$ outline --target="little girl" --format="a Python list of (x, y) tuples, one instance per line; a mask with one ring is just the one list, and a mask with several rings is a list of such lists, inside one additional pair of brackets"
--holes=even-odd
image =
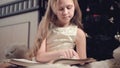
[[(82, 17), (81, 11), (78, 4), (77, 0), (48, 0), (48, 6), (45, 15), (41, 21), (39, 26), (37, 35), (35, 41), (35, 43), (31, 56), (36, 58), (35, 59), (35, 60), (41, 62), (48, 62), (52, 60), (54, 60), (60, 58), (71, 58), (82, 59), (86, 59), (86, 37), (84, 31), (82, 30), (81, 15)], [(74, 47), (76, 47), (76, 51), (75, 52)]]

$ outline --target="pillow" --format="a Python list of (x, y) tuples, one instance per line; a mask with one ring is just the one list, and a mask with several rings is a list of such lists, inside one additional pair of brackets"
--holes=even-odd
[(113, 51), (113, 56), (116, 60), (120, 62), (120, 46)]

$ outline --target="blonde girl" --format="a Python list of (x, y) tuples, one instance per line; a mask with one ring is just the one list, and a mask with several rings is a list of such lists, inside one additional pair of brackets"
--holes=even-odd
[[(35, 41), (35, 46), (34, 44), (33, 49), (31, 53), (30, 57), (34, 57), (36, 61), (43, 62), (47, 62), (60, 58), (70, 58), (85, 59), (86, 57), (86, 38), (85, 34), (82, 29), (83, 29), (82, 25), (81, 21), (82, 22), (81, 16), (82, 16), (80, 8), (77, 0), (48, 0), (48, 6), (45, 14), (39, 25), (39, 26)], [(75, 52), (74, 47), (76, 47), (76, 51)]]

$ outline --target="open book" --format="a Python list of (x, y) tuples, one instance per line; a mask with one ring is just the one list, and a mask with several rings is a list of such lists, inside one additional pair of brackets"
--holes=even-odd
[[(82, 59), (72, 59), (60, 58), (62, 59), (57, 59), (51, 62), (49, 62), (49, 63), (54, 64), (58, 63), (63, 64), (70, 64), (68, 65), (78, 64), (82, 65), (96, 61), (96, 60), (92, 58)], [(3, 61), (5, 62), (18, 65), (23, 66), (31, 66), (35, 65), (48, 64), (48, 63), (43, 63), (29, 60), (25, 59), (8, 59)]]

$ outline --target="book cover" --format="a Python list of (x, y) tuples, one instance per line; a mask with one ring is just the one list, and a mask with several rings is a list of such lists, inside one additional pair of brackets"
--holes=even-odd
[(93, 62), (97, 61), (96, 60), (92, 58), (82, 59), (72, 59), (63, 58), (55, 60), (51, 63), (55, 64), (56, 63), (69, 64), (69, 65), (78, 64), (82, 65), (87, 64)]

